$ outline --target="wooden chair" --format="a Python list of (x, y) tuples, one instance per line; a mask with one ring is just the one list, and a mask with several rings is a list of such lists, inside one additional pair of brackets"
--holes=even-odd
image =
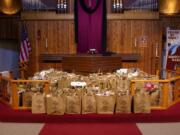
[[(180, 100), (180, 79), (177, 79), (179, 80), (175, 81), (174, 87), (175, 91), (174, 92), (174, 96), (175, 100)], [(176, 75), (180, 77), (180, 67), (177, 67), (176, 71)]]
[(0, 72), (0, 101), (5, 103), (8, 104), (9, 104), (11, 99), (10, 100), (11, 94), (11, 90), (12, 92), (11, 85), (11, 81), (13, 78), (12, 72), (10, 71), (3, 71), (5, 72)]

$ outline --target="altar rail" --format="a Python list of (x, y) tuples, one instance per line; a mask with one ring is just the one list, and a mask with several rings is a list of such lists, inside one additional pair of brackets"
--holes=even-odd
[(31, 109), (31, 107), (23, 106), (19, 106), (19, 100), (18, 93), (18, 89), (17, 89), (19, 84), (25, 84), (30, 83), (35, 84), (42, 83), (44, 84), (43, 91), (46, 95), (47, 94), (49, 90), (49, 81), (47, 80), (11, 80), (12, 90), (12, 104), (11, 104), (13, 109)]
[[(162, 110), (166, 109), (176, 103), (180, 101), (180, 76), (178, 73), (177, 76), (173, 77), (170, 76), (172, 75), (168, 75), (172, 78), (168, 78), (164, 80), (132, 80), (131, 82), (130, 89), (132, 97), (136, 92), (135, 88), (135, 84), (138, 82), (154, 82), (162, 84), (161, 99), (162, 103), (158, 106), (151, 106), (151, 109), (154, 110)], [(11, 86), (12, 91), (11, 96), (12, 100), (11, 103), (9, 98), (9, 102), (10, 106), (12, 106), (13, 109), (32, 109), (29, 107), (23, 106), (19, 106), (18, 89), (18, 85), (21, 84), (26, 83), (31, 83), (35, 84), (42, 83), (44, 84), (43, 92), (46, 93), (48, 93), (49, 89), (49, 81), (47, 80), (13, 80), (12, 78), (8, 78), (4, 77), (0, 74), (0, 86), (2, 86), (2, 84), (3, 80), (4, 80), (8, 81)], [(7, 101), (3, 99), (6, 99), (7, 95), (7, 87), (3, 87), (0, 87), (1, 97), (1, 101)], [(169, 98), (170, 86), (173, 86), (171, 90), (172, 92), (173, 98), (172, 96), (172, 101), (169, 101)]]
[[(166, 109), (176, 103), (180, 101), (180, 76), (176, 76), (178, 77), (175, 77), (163, 80), (131, 80), (131, 94), (132, 96), (135, 95), (136, 91), (135, 84), (139, 82), (143, 82), (143, 83), (147, 82), (151, 82), (151, 83), (155, 82), (161, 84), (162, 84), (162, 89), (161, 94), (162, 92), (161, 101), (162, 101), (160, 105), (158, 106), (151, 106), (151, 109), (156, 110), (161, 110)], [(169, 96), (170, 90), (173, 92), (172, 93), (172, 101), (170, 101)], [(170, 85), (174, 85), (171, 87), (172, 89), (170, 89), (170, 87)]]

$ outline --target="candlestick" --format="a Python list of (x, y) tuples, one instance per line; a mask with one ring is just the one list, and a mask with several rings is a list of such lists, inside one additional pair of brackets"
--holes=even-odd
[(158, 43), (156, 43), (156, 47), (155, 56), (158, 57)]

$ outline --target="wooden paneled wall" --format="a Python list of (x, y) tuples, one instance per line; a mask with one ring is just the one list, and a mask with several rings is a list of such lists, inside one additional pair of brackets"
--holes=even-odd
[[(154, 18), (156, 19), (142, 19), (143, 17), (137, 19), (130, 18), (132, 19), (126, 19), (127, 16), (123, 16), (123, 15), (119, 17), (111, 13), (110, 8), (110, 0), (107, 0), (107, 10), (109, 19), (107, 25), (107, 51), (110, 51), (118, 53), (136, 53), (140, 54), (141, 58), (138, 62), (123, 62), (123, 67), (127, 68), (136, 67), (149, 73), (154, 74), (156, 70), (160, 68), (161, 64), (161, 53), (163, 45), (163, 38), (162, 38), (165, 34), (166, 27), (176, 28), (174, 29), (180, 28), (180, 17), (169, 18), (169, 17), (160, 16), (160, 19)], [(55, 12), (51, 13), (48, 16), (44, 16), (43, 19), (37, 19), (35, 18), (41, 16), (41, 12), (37, 17), (34, 13), (32, 16), (33, 19), (26, 19), (30, 16), (21, 20), (26, 22), (27, 25), (30, 42), (32, 46), (32, 52), (30, 56), (30, 61), (28, 69), (28, 76), (32, 76), (36, 72), (44, 69), (53, 68), (61, 69), (61, 63), (45, 63), (40, 60), (40, 54), (76, 54), (76, 44), (74, 38), (75, 34), (74, 33), (73, 6), (74, 0), (70, 0), (71, 6), (70, 14), (60, 15), (56, 15)], [(19, 18), (4, 18), (0, 17), (0, 39), (19, 38), (19, 34), (20, 34), (18, 25), (19, 23)], [(142, 46), (143, 43), (144, 37), (146, 46)], [(10, 27), (14, 25), (16, 27)], [(51, 19), (54, 17), (56, 19)], [(135, 15), (138, 17), (138, 14)]]
[(32, 53), (30, 57), (31, 61), (29, 67), (29, 69), (31, 69), (29, 73), (31, 75), (35, 72), (39, 71), (43, 69), (46, 69), (54, 67), (55, 68), (61, 69), (61, 64), (59, 63), (44, 63), (40, 61), (39, 55), (42, 54), (71, 54), (76, 53), (76, 46), (74, 40), (74, 25), (73, 21), (66, 20), (60, 21), (26, 21), (26, 22), (28, 29), (30, 40), (30, 41), (32, 45)]
[[(122, 67), (137, 67), (149, 73), (154, 74), (156, 70), (160, 68), (161, 64), (161, 55), (162, 47), (163, 43), (162, 38), (165, 33), (166, 27), (176, 28), (180, 28), (180, 18), (162, 18), (158, 20), (108, 20), (107, 29), (107, 50), (118, 53), (140, 53), (141, 57), (140, 61), (136, 62), (124, 62)], [(73, 20), (47, 20), (39, 21), (35, 20), (33, 21), (26, 21), (28, 28), (29, 35), (31, 44), (32, 44), (33, 50), (31, 55), (31, 59), (29, 67), (29, 75), (31, 75), (35, 72), (40, 70), (54, 67), (55, 68), (61, 69), (61, 63), (44, 63), (39, 60), (39, 55), (43, 53), (64, 54), (72, 54), (76, 53), (76, 45), (74, 41), (74, 24)], [(138, 40), (143, 36), (146, 36), (147, 45), (146, 47), (142, 47)]]
[(164, 36), (166, 32), (167, 31), (165, 31), (167, 27), (170, 27), (172, 29), (180, 29), (180, 16), (173, 17), (169, 16), (163, 16), (163, 18), (162, 16), (160, 20), (162, 23), (162, 28), (163, 32), (162, 30), (163, 34)]
[[(108, 47), (107, 47), (109, 51), (111, 51), (119, 53), (137, 53), (141, 55), (141, 60), (135, 63), (131, 62), (127, 63), (123, 63), (123, 67), (137, 67), (149, 73), (155, 73), (155, 69), (159, 69), (159, 65), (157, 65), (156, 56), (157, 55), (162, 55), (160, 54), (161, 42), (161, 25), (159, 21), (157, 20), (117, 20), (115, 21), (113, 20), (108, 22), (107, 43)], [(141, 42), (141, 38), (142, 38), (145, 37), (145, 43), (144, 47)], [(156, 54), (156, 51), (158, 51), (158, 54)]]
[[(141, 57), (140, 61), (136, 62), (124, 62), (122, 67), (137, 67), (149, 73), (155, 73), (155, 70), (159, 68), (160, 64), (157, 64), (160, 60), (157, 61), (156, 56), (156, 46), (158, 46), (158, 55), (161, 55), (160, 51), (161, 47), (161, 24), (159, 20), (109, 20), (107, 27), (107, 50), (118, 53), (140, 53)], [(74, 41), (74, 24), (73, 20), (56, 20), (50, 21), (26, 21), (28, 28), (29, 35), (30, 39), (33, 49), (31, 56), (31, 60), (29, 70), (30, 76), (35, 72), (52, 67), (61, 69), (61, 64), (57, 63), (42, 63), (39, 58), (39, 55), (44, 53), (55, 54), (72, 54), (76, 53), (76, 45)], [(141, 36), (147, 36), (147, 47), (141, 47), (138, 42), (138, 41)]]
[(19, 17), (17, 16), (18, 17), (10, 16), (1, 16), (0, 14), (0, 39), (19, 39), (19, 29), (20, 15)]

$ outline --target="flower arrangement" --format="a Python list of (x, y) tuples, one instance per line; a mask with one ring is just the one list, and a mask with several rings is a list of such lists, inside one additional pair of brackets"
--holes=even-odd
[(145, 88), (146, 92), (150, 92), (148, 93), (150, 94), (156, 91), (156, 89), (157, 91), (159, 87), (158, 84), (152, 83), (153, 82), (148, 82), (144, 84), (144, 90)]

